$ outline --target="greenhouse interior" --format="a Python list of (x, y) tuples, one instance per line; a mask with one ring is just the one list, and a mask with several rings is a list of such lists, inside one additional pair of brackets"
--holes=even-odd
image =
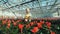
[(0, 34), (60, 34), (60, 0), (0, 0)]

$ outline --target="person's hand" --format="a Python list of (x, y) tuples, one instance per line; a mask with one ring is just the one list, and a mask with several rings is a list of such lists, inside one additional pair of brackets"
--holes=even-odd
[(28, 20), (29, 19), (25, 19), (26, 23)]

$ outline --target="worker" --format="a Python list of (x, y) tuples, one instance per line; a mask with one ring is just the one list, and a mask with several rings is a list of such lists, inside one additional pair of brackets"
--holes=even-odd
[(31, 19), (31, 15), (32, 16), (30, 12), (30, 9), (28, 7), (26, 10), (25, 21), (29, 21), (30, 23)]

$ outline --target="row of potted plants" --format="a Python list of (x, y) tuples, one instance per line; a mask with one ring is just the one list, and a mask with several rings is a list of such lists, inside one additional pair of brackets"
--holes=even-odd
[(26, 22), (22, 20), (17, 19), (19, 20), (9, 19), (3, 19), (1, 20), (0, 21), (0, 30), (1, 34), (3, 33), (4, 34), (59, 34), (59, 29), (60, 31), (59, 27), (60, 29), (60, 25), (56, 24), (52, 24), (50, 21), (42, 20), (37, 20), (29, 22)]

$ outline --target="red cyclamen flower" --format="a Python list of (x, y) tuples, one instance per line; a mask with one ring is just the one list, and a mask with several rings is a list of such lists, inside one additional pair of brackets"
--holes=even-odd
[(27, 23), (26, 28), (30, 28), (30, 24), (28, 24)]
[(33, 26), (35, 24), (32, 22), (30, 22), (30, 25)]
[(11, 23), (11, 20), (8, 20), (8, 23)]
[(35, 27), (30, 31), (33, 32), (34, 34), (39, 31), (38, 27)]
[(15, 26), (18, 24), (15, 22), (12, 24)]
[(7, 26), (7, 28), (10, 28), (10, 23), (8, 23)]
[(50, 29), (51, 25), (51, 23), (50, 22), (46, 22), (47, 27)]
[(51, 32), (51, 34), (57, 34), (55, 32)]
[(37, 23), (37, 27), (40, 28), (42, 28), (42, 24), (41, 23)]
[(19, 24), (18, 26), (20, 30), (21, 28), (20, 32), (21, 30), (21, 34), (22, 34), (22, 32), (24, 25), (23, 24)]
[(25, 26), (22, 24), (20, 24), (18, 25), (19, 29), (21, 29)]
[(44, 24), (44, 21), (40, 21), (41, 24)]

